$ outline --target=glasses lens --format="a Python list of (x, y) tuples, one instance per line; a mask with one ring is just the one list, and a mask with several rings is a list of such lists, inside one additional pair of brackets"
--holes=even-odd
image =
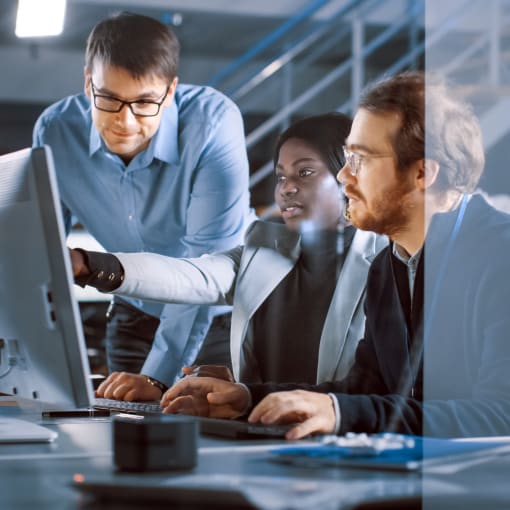
[(160, 106), (158, 103), (150, 102), (135, 102), (131, 103), (131, 107), (134, 114), (142, 116), (154, 116), (158, 114)]
[(344, 147), (343, 150), (345, 161), (348, 166), (349, 166), (350, 172), (352, 175), (356, 175), (358, 169), (357, 166), (358, 162), (359, 162), (356, 154), (348, 150)]
[(354, 176), (358, 173), (360, 160), (358, 155), (354, 153), (350, 153), (350, 161), (349, 165)]
[(158, 114), (160, 106), (158, 103), (148, 102), (136, 102), (130, 103), (106, 96), (94, 96), (94, 101), (96, 108), (103, 111), (110, 112), (119, 112), (122, 108), (123, 105), (128, 105), (134, 114), (140, 116), (154, 116)]
[(350, 158), (349, 151), (344, 147), (342, 148), (343, 152), (344, 160), (346, 164), (350, 164)]
[(120, 110), (122, 106), (122, 102), (119, 100), (105, 96), (94, 96), (95, 106), (99, 109), (106, 111), (112, 112), (116, 112)]

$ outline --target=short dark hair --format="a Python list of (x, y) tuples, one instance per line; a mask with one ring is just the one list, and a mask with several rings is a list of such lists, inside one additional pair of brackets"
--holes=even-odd
[(329, 170), (335, 177), (340, 170), (345, 164), (342, 147), (351, 129), (352, 120), (346, 115), (336, 112), (333, 112), (325, 114), (307, 117), (294, 123), (283, 132), (279, 137), (276, 144), (274, 154), (274, 163), (276, 167), (278, 161), (280, 148), (289, 138), (296, 138), (304, 141), (320, 153), (322, 157), (327, 164)]
[(484, 165), (484, 152), (480, 126), (471, 106), (453, 95), (450, 87), (439, 76), (427, 75), (418, 71), (408, 71), (386, 78), (367, 87), (363, 93), (358, 106), (374, 113), (398, 113), (401, 120), (401, 125), (392, 143), (397, 159), (398, 169), (403, 172), (414, 162), (425, 158), (437, 161), (441, 167), (434, 189), (441, 191), (455, 190), (461, 192), (474, 192), (482, 173)]
[(92, 29), (87, 41), (85, 60), (87, 71), (92, 72), (95, 60), (99, 59), (106, 64), (128, 70), (134, 78), (150, 75), (158, 76), (169, 83), (177, 76), (180, 49), (178, 39), (170, 28), (153, 18), (128, 12), (121, 12), (100, 22)]

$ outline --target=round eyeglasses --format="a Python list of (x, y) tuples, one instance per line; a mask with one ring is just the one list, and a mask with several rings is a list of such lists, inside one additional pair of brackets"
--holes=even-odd
[(342, 149), (347, 166), (348, 164), (350, 174), (353, 176), (357, 175), (361, 169), (364, 160), (379, 158), (393, 158), (394, 156), (390, 154), (378, 154), (362, 155), (352, 151), (346, 148), (346, 146), (342, 146)]
[(111, 113), (119, 113), (126, 104), (134, 115), (140, 117), (152, 117), (158, 115), (161, 106), (168, 95), (169, 87), (167, 87), (162, 97), (159, 101), (152, 101), (144, 99), (140, 99), (132, 101), (128, 101), (122, 100), (113, 96), (97, 94), (92, 80), (91, 81), (91, 89), (95, 106), (98, 110)]

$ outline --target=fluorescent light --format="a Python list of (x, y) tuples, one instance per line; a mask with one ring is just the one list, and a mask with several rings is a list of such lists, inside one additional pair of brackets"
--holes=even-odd
[(63, 27), (66, 4), (66, 0), (18, 0), (18, 7), (15, 33), (17, 37), (34, 37), (58, 35), (62, 33)]

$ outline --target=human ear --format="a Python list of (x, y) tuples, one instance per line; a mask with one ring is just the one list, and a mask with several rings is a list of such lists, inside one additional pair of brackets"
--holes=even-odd
[(172, 103), (178, 82), (178, 77), (175, 77), (172, 81), (169, 87), (168, 93), (165, 99), (164, 104), (165, 106), (169, 106)]
[(429, 188), (435, 183), (437, 179), (439, 174), (440, 166), (438, 162), (434, 160), (429, 159), (418, 160), (417, 165), (416, 182), (419, 189), (425, 191)]
[(169, 87), (169, 94), (173, 95), (175, 92), (179, 80), (177, 76), (172, 80), (172, 82)]

